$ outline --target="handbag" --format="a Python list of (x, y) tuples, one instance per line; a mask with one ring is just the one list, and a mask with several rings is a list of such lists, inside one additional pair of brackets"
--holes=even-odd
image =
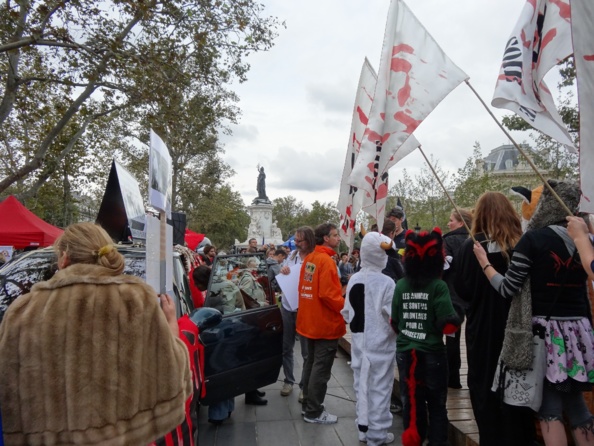
[(527, 278), (522, 287), (518, 296), (513, 299), (511, 303), (505, 330), (503, 343), (500, 358), (508, 367), (517, 370), (522, 370), (529, 369), (532, 363), (533, 339), (532, 317), (531, 290), (530, 278)]
[(528, 356), (531, 361), (531, 365), (527, 368), (519, 370), (512, 368), (505, 363), (500, 356), (496, 370), (491, 390), (497, 393), (499, 393), (504, 403), (515, 406), (528, 407), (537, 412), (542, 404), (542, 394), (546, 372), (546, 356), (544, 334), (545, 336), (545, 328), (541, 326), (537, 326), (531, 342), (531, 352)]

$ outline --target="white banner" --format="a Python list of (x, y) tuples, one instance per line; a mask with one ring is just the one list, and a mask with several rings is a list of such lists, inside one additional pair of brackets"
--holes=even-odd
[[(367, 200), (369, 205), (366, 210), (374, 208), (374, 215), (380, 228), (383, 223), (385, 206), (380, 203), (387, 193), (387, 176), (389, 168), (418, 145), (415, 139), (411, 140), (401, 153), (397, 153), (403, 143), (409, 139), (416, 128), (448, 93), (469, 77), (451, 61), (402, 0), (392, 0), (389, 10), (374, 98), (369, 117), (369, 121), (361, 146), (361, 150), (349, 179), (349, 184), (369, 192)], [(376, 141), (380, 142), (381, 146), (376, 145)]]
[(548, 71), (573, 52), (571, 38), (571, 22), (569, 0), (527, 0), (519, 19), (506, 45), (501, 68), (497, 81), (492, 103), (494, 107), (510, 110), (522, 118), (533, 127), (563, 144), (570, 150), (575, 152), (575, 148), (568, 132), (559, 115), (550, 91), (543, 79)]
[(337, 207), (340, 213), (340, 219), (339, 232), (342, 239), (351, 251), (353, 247), (355, 236), (358, 231), (356, 227), (356, 218), (362, 206), (364, 191), (347, 183), (359, 153), (364, 132), (368, 123), (368, 118), (373, 99), (373, 95), (377, 79), (377, 75), (367, 59), (365, 59), (361, 71), (353, 111), (349, 139)]
[(594, 2), (590, 0), (572, 0), (571, 5), (572, 29), (575, 63), (576, 67), (578, 96), (580, 119), (580, 147), (579, 158), (580, 182), (582, 193), (582, 199), (580, 205), (580, 210), (594, 214), (594, 125), (592, 125), (594, 121), (594, 41), (592, 34), (594, 27)]
[[(367, 126), (359, 154), (348, 183), (368, 192), (366, 212), (373, 212), (379, 226), (383, 225), (384, 205), (380, 202), (387, 194), (387, 183), (388, 169), (415, 148), (419, 143), (410, 137), (419, 125), (448, 94), (468, 76), (449, 59), (402, 0), (392, 0), (389, 11), (376, 88)], [(409, 144), (401, 148), (404, 142), (410, 139)], [(376, 145), (377, 140), (382, 146)]]
[(388, 170), (399, 161), (409, 154), (414, 150), (421, 145), (414, 135), (411, 135), (396, 151), (394, 155), (389, 160), (385, 171), (378, 179), (378, 186), (373, 194), (366, 192), (363, 201), (363, 209), (369, 214), (375, 217), (380, 231), (382, 230), (385, 211), (385, 207), (389, 190), (388, 180), (389, 180)]

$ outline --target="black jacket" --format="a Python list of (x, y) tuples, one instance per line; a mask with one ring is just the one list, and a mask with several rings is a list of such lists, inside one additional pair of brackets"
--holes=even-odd
[(451, 256), (450, 267), (444, 271), (443, 279), (447, 284), (454, 307), (459, 315), (464, 315), (467, 306), (467, 303), (457, 295), (454, 286), (457, 274), (459, 274), (459, 259), (457, 262), (462, 245), (469, 237), (468, 230), (463, 226), (445, 234), (443, 238), (445, 253), (446, 256)]

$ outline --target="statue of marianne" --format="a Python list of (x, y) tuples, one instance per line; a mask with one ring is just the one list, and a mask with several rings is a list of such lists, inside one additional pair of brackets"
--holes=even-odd
[(266, 175), (264, 171), (264, 167), (259, 167), (259, 173), (257, 181), (258, 200), (262, 200), (269, 201), (269, 200), (266, 194), (266, 187), (265, 183)]

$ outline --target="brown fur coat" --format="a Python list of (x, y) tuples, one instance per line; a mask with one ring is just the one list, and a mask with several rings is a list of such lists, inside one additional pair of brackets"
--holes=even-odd
[(74, 264), (60, 271), (50, 280), (36, 284), (29, 293), (18, 298), (9, 308), (0, 327), (0, 402), (6, 445), (68, 445), (72, 444), (105, 445), (140, 445), (149, 443), (177, 426), (184, 417), (184, 405), (192, 390), (188, 352), (181, 340), (173, 336), (158, 302), (156, 292), (139, 278), (125, 275), (114, 275), (112, 271), (97, 265)]

